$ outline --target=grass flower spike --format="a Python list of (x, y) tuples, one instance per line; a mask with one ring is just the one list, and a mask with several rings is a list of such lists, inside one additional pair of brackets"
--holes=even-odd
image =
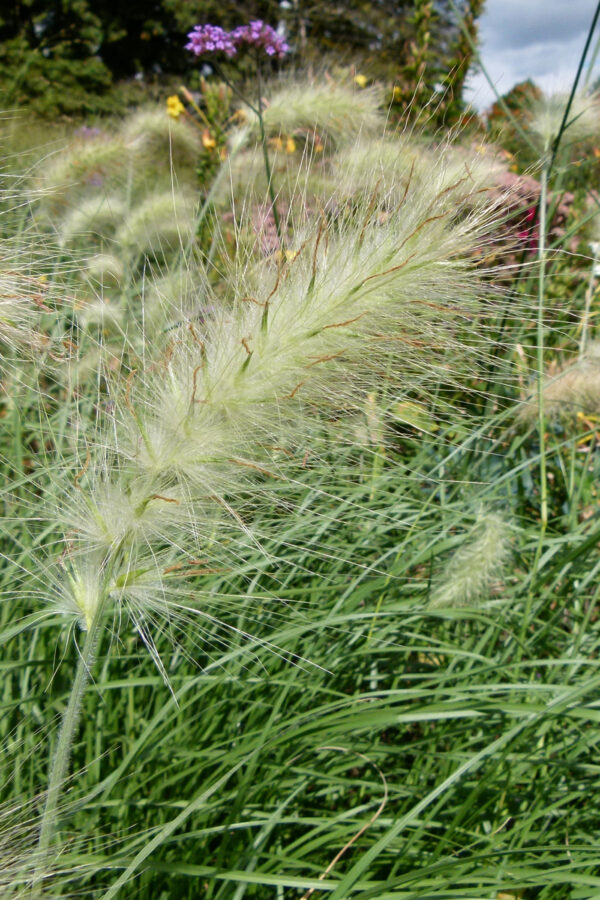
[(511, 558), (510, 529), (504, 518), (497, 513), (482, 510), (466, 540), (451, 557), (439, 578), (432, 597), (431, 606), (435, 608), (448, 607), (470, 606), (486, 600), (493, 585), (501, 576)]
[(428, 197), (411, 193), (409, 184), (404, 202), (383, 223), (371, 203), (350, 222), (322, 220), (303, 235), (288, 261), (275, 266), (270, 258), (240, 276), (227, 306), (218, 307), (202, 321), (183, 321), (164, 347), (147, 346), (142, 370), (132, 371), (124, 390), (113, 394), (114, 411), (75, 480), (70, 501), (60, 506), (65, 528), (64, 550), (54, 568), (57, 606), (83, 625), (87, 633), (51, 776), (40, 847), (44, 850), (52, 838), (58, 796), (64, 782), (83, 689), (93, 665), (100, 630), (107, 617), (117, 624), (128, 612), (152, 653), (156, 616), (185, 621), (208, 614), (194, 599), (183, 600), (181, 574), (202, 572), (206, 562), (189, 567), (189, 560), (207, 559), (209, 568), (219, 561), (223, 543), (214, 537), (221, 530), (243, 538), (248, 533), (241, 517), (257, 486), (263, 495), (269, 484), (285, 482), (288, 459), (305, 450), (315, 409), (344, 411), (361, 405), (364, 390), (379, 382), (386, 369), (404, 392), (438, 379), (436, 368), (449, 376), (448, 363), (460, 347), (463, 360), (473, 367), (486, 350), (474, 340), (470, 356), (462, 333), (474, 314), (484, 315), (480, 302), (486, 291), (467, 269), (466, 255), (481, 246), (494, 213), (483, 211), (458, 218), (450, 214), (446, 190), (437, 205)]
[[(579, 359), (558, 365), (556, 361), (544, 378), (543, 387), (543, 398), (545, 413), (549, 421), (572, 425), (581, 420), (585, 423), (588, 416), (595, 418), (600, 414), (600, 345), (596, 342), (591, 342)], [(530, 423), (538, 416), (538, 404), (534, 398), (523, 406), (519, 414), (519, 420)]]
[[(107, 450), (83, 470), (68, 508), (74, 513), (66, 522), (72, 603), (61, 605), (88, 615), (91, 595), (103, 606), (122, 602), (137, 584), (139, 603), (151, 568), (158, 579), (162, 569), (181, 560), (182, 547), (190, 543), (190, 556), (215, 553), (211, 536), (219, 518), (238, 528), (240, 512), (252, 496), (253, 485), (286, 478), (285, 457), (268, 448), (283, 444), (287, 453), (304, 452), (315, 408), (349, 410), (361, 405), (363, 392), (379, 380), (383, 370), (406, 392), (435, 381), (442, 370), (450, 378), (449, 363), (460, 346), (464, 363), (475, 367), (486, 355), (485, 342), (473, 340), (470, 354), (465, 345), (465, 330), (474, 315), (486, 315), (480, 304), (483, 289), (468, 271), (464, 256), (484, 241), (490, 214), (481, 212), (454, 222), (447, 208), (446, 191), (438, 211), (412, 195), (382, 227), (377, 211), (367, 208), (355, 223), (320, 222), (277, 267), (270, 258), (239, 276), (228, 305), (210, 303), (202, 321), (184, 318), (164, 348), (147, 348), (145, 366), (131, 375), (125, 391), (113, 396), (114, 414), (102, 440)], [(96, 591), (82, 590), (95, 570), (101, 573)], [(201, 292), (210, 298), (207, 284)]]
[[(529, 115), (528, 131), (537, 137), (545, 151), (552, 147), (560, 132), (569, 97), (565, 94), (558, 93), (543, 96), (530, 102), (528, 109)], [(564, 132), (564, 139), (568, 144), (600, 133), (600, 102), (597, 96), (576, 93), (573, 98)]]
[[(358, 90), (347, 85), (336, 83), (329, 84), (314, 82), (307, 83), (291, 82), (272, 94), (263, 112), (264, 125), (267, 136), (272, 137), (302, 133), (318, 133), (321, 139), (333, 147), (353, 144), (359, 136), (366, 138), (381, 134), (386, 123), (382, 112), (383, 92), (377, 85)], [(249, 111), (248, 123), (254, 133), (258, 134), (258, 120)]]

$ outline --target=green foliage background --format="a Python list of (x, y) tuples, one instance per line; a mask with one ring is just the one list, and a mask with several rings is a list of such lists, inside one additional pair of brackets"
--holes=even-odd
[[(183, 49), (187, 33), (195, 24), (209, 22), (230, 28), (256, 18), (285, 27), (293, 51), (286, 63), (296, 69), (333, 61), (365, 67), (369, 75), (398, 82), (407, 102), (416, 94), (430, 96), (437, 84), (449, 90), (447, 107), (456, 115), (471, 51), (464, 29), (475, 35), (475, 24), (484, 0), (458, 0), (454, 7), (463, 19), (463, 30), (459, 26), (459, 18), (448, 0), (410, 0), (365, 2), (350, 0), (341, 3), (297, 1), (284, 10), (276, 0), (254, 0), (248, 3), (189, 0), (156, 0), (151, 4), (135, 0), (126, 4), (110, 0), (21, 0), (0, 14), (0, 91), (4, 107), (25, 107), (38, 114), (49, 116), (115, 112), (140, 99), (140, 79), (146, 87), (174, 76), (187, 79), (195, 67), (193, 59)], [(139, 82), (124, 88), (124, 84), (136, 77)]]

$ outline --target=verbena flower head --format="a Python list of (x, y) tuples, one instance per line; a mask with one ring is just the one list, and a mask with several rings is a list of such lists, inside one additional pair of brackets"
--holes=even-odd
[(237, 48), (243, 44), (264, 49), (268, 56), (276, 56), (281, 59), (289, 51), (289, 47), (284, 38), (275, 31), (271, 26), (266, 24), (261, 20), (254, 20), (248, 25), (238, 27), (231, 32), (231, 36)]
[(228, 33), (220, 27), (208, 24), (195, 26), (193, 30), (188, 34), (189, 42), (184, 48), (198, 56), (211, 52), (223, 52), (230, 57), (234, 56), (239, 48), (244, 45), (262, 49), (270, 56), (276, 56), (281, 59), (289, 51), (289, 47), (284, 38), (271, 26), (266, 24), (261, 20), (253, 20), (247, 25), (240, 26)]
[(188, 35), (189, 43), (185, 45), (186, 49), (198, 56), (208, 52), (223, 52), (230, 57), (235, 56), (237, 49), (231, 34), (218, 26), (207, 24), (206, 25), (196, 25)]

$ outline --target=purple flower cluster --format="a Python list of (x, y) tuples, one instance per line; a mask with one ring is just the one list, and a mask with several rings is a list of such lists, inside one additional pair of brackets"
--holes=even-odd
[(289, 51), (289, 47), (282, 36), (281, 36), (270, 26), (259, 20), (254, 20), (248, 25), (238, 27), (230, 33), (237, 47), (244, 44), (264, 49), (268, 56), (276, 56), (281, 59)]
[(238, 49), (243, 45), (252, 46), (263, 50), (270, 56), (276, 56), (281, 59), (289, 51), (289, 47), (285, 40), (270, 26), (266, 24), (261, 20), (254, 20), (248, 25), (240, 26), (229, 32), (219, 27), (208, 24), (195, 26), (188, 36), (190, 40), (185, 49), (189, 50), (198, 56), (208, 52), (223, 51), (230, 57), (236, 54)]
[(220, 27), (208, 24), (204, 25), (198, 25), (188, 34), (189, 42), (184, 48), (199, 56), (208, 52), (213, 52), (220, 51), (224, 52), (230, 57), (236, 54), (237, 50), (232, 38), (232, 33), (227, 32)]

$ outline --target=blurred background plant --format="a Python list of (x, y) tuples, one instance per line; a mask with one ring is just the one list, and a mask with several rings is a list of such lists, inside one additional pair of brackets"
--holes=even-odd
[[(182, 49), (188, 31), (199, 22), (209, 22), (228, 30), (256, 18), (282, 28), (292, 49), (286, 65), (297, 70), (351, 63), (367, 76), (398, 84), (400, 109), (413, 97), (415, 111), (428, 94), (442, 86), (438, 101), (427, 103), (432, 118), (455, 120), (462, 110), (462, 86), (472, 53), (458, 24), (461, 17), (474, 37), (482, 0), (460, 0), (454, 6), (447, 0), (433, 4), (428, 0), (398, 0), (367, 4), (352, 0), (342, 3), (314, 3), (301, 0), (283, 4), (273, 0), (253, 0), (247, 3), (190, 2), (186, 0), (161, 0), (151, 8), (137, 0), (124, 6), (109, 0), (83, 0), (62, 4), (41, 0), (28, 0), (4, 10), (0, 22), (0, 86), (6, 107), (22, 107), (46, 117), (115, 113), (143, 100), (140, 94), (167, 87), (184, 82), (192, 91), (199, 88), (199, 77)], [(232, 61), (226, 73), (253, 77), (253, 63), (249, 59)]]

